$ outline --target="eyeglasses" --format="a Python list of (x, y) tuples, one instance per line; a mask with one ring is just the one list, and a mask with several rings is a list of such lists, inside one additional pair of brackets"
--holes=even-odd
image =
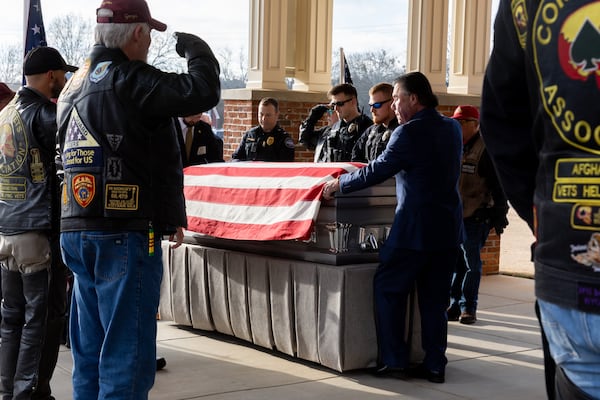
[(393, 100), (392, 98), (386, 100), (381, 102), (369, 103), (369, 107), (371, 107), (375, 109), (380, 109), (383, 105), (384, 104), (389, 102)]
[(345, 104), (353, 99), (354, 98), (350, 98), (343, 101), (333, 102), (330, 103), (331, 108), (332, 107), (341, 107)]

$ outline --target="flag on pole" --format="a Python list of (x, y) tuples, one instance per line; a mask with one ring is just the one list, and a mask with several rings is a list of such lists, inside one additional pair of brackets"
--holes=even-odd
[[(42, 15), (41, 0), (24, 0), (24, 25), (25, 29), (24, 36), (24, 56), (32, 49), (38, 47), (47, 46), (46, 38)], [(23, 75), (22, 80), (24, 86), (25, 84), (25, 76)]]
[(343, 48), (340, 48), (341, 57), (341, 61), (343, 74), (343, 78), (342, 83), (354, 84), (353, 83), (351, 75), (345, 55)]
[(24, 14), (25, 18), (24, 23), (25, 30), (24, 35), (24, 57), (31, 49), (42, 46), (47, 46), (46, 38), (42, 15), (41, 0), (24, 0), (25, 7)]

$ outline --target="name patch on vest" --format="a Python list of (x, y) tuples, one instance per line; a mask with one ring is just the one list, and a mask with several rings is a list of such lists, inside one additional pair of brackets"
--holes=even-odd
[(107, 184), (106, 188), (105, 209), (130, 211), (138, 209), (138, 202), (139, 186), (135, 185), (111, 184)]

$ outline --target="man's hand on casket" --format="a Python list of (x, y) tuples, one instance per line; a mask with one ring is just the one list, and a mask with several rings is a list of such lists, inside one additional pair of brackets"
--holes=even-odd
[(182, 244), (184, 236), (184, 228), (182, 227), (178, 227), (175, 229), (177, 229), (175, 234), (169, 236), (169, 241), (173, 242), (174, 241), (176, 243), (170, 246), (173, 250), (174, 249), (178, 248)]
[(324, 186), (323, 189), (323, 198), (327, 200), (330, 200), (334, 198), (334, 196), (335, 192), (339, 191), (340, 188), (339, 183), (339, 179), (335, 179), (335, 180), (327, 182)]

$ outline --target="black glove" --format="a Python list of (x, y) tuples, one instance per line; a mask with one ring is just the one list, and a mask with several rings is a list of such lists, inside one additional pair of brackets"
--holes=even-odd
[(199, 56), (208, 56), (214, 58), (214, 54), (206, 42), (200, 38), (192, 34), (180, 32), (175, 32), (174, 35), (177, 41), (176, 46), (176, 51), (178, 55), (187, 59)]
[(507, 217), (508, 207), (493, 207), (488, 209), (488, 213), (490, 222), (490, 226), (494, 228), (497, 235), (501, 235), (506, 227), (509, 223)]
[(315, 123), (330, 109), (330, 107), (326, 105), (320, 104), (315, 106), (310, 110), (310, 112), (308, 118), (308, 120), (314, 124)]

